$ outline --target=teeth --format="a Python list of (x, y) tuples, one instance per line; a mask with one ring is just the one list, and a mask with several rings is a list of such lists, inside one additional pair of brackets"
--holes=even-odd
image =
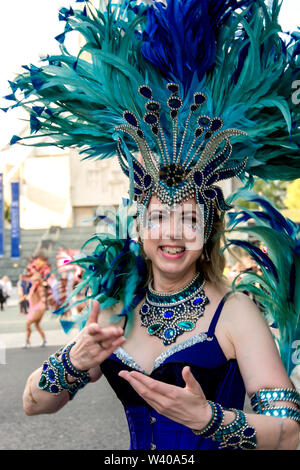
[(173, 247), (175, 248), (169, 247), (161, 247), (162, 251), (172, 254), (175, 254), (180, 253), (184, 251), (184, 248), (177, 248)]

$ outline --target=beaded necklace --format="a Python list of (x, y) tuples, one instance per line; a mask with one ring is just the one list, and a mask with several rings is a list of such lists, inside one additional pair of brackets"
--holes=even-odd
[(204, 314), (205, 306), (210, 302), (203, 289), (205, 282), (201, 274), (197, 273), (190, 283), (180, 290), (172, 293), (159, 293), (153, 290), (152, 286), (149, 284), (147, 288), (145, 300), (140, 309), (141, 321), (141, 325), (147, 328), (148, 335), (155, 336), (163, 340), (163, 344), (167, 346), (175, 342), (180, 335), (195, 328), (197, 320)]

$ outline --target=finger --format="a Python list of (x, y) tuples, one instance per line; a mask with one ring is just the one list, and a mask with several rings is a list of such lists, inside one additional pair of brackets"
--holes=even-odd
[(199, 396), (199, 398), (206, 400), (206, 398), (199, 383), (197, 381), (193, 375), (189, 366), (187, 366), (183, 368), (182, 373), (183, 380), (185, 381), (187, 389), (194, 394)]
[(87, 333), (92, 336), (96, 335), (101, 333), (102, 329), (97, 323), (92, 323), (88, 325), (87, 326)]
[(100, 342), (104, 342), (104, 341), (113, 339), (119, 336), (123, 335), (124, 332), (122, 328), (118, 327), (110, 327), (104, 328), (100, 327), (100, 325), (93, 323), (94, 324), (90, 324), (87, 328), (87, 333), (91, 336), (92, 336), (95, 341)]
[(146, 376), (146, 375), (136, 371), (132, 371), (134, 372), (131, 372), (131, 376), (136, 380), (150, 389), (162, 395), (167, 396), (171, 395), (173, 391), (173, 393), (177, 390), (177, 386), (167, 384), (163, 382), (150, 378), (152, 377)]
[(88, 326), (91, 323), (97, 323), (100, 311), (100, 305), (98, 301), (93, 301), (92, 307), (87, 323)]
[(111, 346), (112, 342), (119, 338), (120, 337), (124, 337), (123, 335), (124, 331), (120, 328), (117, 328), (114, 327), (110, 328), (106, 328), (102, 330), (100, 334), (94, 336), (94, 339), (96, 339), (102, 349), (106, 349)]
[(114, 341), (106, 348), (105, 349), (100, 346), (100, 351), (97, 357), (97, 362), (100, 364), (105, 360), (119, 347), (125, 342), (125, 338), (124, 337), (120, 337)]
[(159, 394), (150, 389), (146, 386), (144, 385), (138, 380), (133, 376), (133, 372), (126, 371), (122, 370), (124, 371), (120, 371), (118, 375), (127, 381), (142, 398), (151, 406), (156, 409), (158, 409), (162, 404), (162, 395)]
[(132, 385), (133, 384), (140, 389), (138, 390), (143, 390), (143, 393), (147, 395), (147, 397), (153, 397), (157, 401), (161, 402), (161, 397), (168, 398), (177, 391), (177, 387), (161, 382), (136, 371), (132, 371), (127, 379), (131, 381)]

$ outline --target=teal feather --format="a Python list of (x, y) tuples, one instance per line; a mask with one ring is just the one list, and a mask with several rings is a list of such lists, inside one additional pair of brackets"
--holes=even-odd
[[(224, 249), (236, 244), (245, 249), (251, 257), (258, 248), (246, 242), (231, 240), (229, 235), (232, 231), (246, 234), (263, 243), (267, 248), (267, 257), (260, 262), (255, 259), (263, 274), (245, 273), (235, 279), (233, 285), (234, 289), (251, 292), (258, 301), (266, 318), (269, 323), (275, 323), (278, 329), (280, 337), (278, 343), (282, 360), (288, 373), (291, 374), (296, 364), (293, 361), (293, 348), (295, 348), (295, 342), (300, 340), (300, 298), (298, 286), (300, 282), (300, 228), (290, 220), (283, 217), (272, 205), (268, 200), (245, 190), (240, 190), (231, 198), (231, 202), (239, 198), (258, 203), (262, 209), (259, 213), (239, 206), (242, 211), (230, 213), (227, 234), (228, 241)], [(248, 220), (252, 222), (251, 226), (238, 226)], [(275, 266), (275, 271), (268, 268), (270, 262)]]
[[(100, 233), (93, 236), (82, 246), (81, 253), (68, 263), (80, 266), (83, 271), (83, 278), (62, 306), (54, 314), (62, 315), (70, 306), (74, 307), (83, 302), (87, 304), (87, 312), (90, 313), (89, 301), (96, 300), (100, 303), (101, 310), (105, 309), (120, 303), (120, 314), (112, 315), (110, 321), (114, 323), (119, 322), (122, 318), (126, 319), (125, 335), (129, 335), (133, 322), (133, 313), (137, 296), (143, 296), (147, 273), (146, 266), (141, 256), (139, 244), (129, 237), (134, 222), (132, 213), (126, 207), (121, 207), (117, 215), (109, 222), (109, 213), (104, 221), (112, 225), (115, 233)], [(82, 300), (70, 303), (77, 294), (84, 290), (87, 292)], [(70, 318), (77, 325), (82, 326), (84, 322), (81, 315)], [(86, 254), (90, 246), (94, 246), (92, 253)], [(72, 325), (63, 325), (65, 330)]]

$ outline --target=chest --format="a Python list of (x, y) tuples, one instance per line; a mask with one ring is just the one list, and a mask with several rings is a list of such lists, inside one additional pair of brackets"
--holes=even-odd
[[(166, 358), (174, 357), (177, 352), (188, 349), (190, 346), (201, 343), (201, 348), (192, 348), (191, 353), (198, 354), (201, 349), (203, 355), (207, 353), (204, 351), (212, 351), (211, 344), (209, 348), (205, 348), (205, 342), (211, 341), (207, 334), (215, 311), (215, 305), (209, 304), (206, 308), (204, 313), (197, 321), (194, 328), (190, 331), (186, 331), (176, 338), (176, 341), (169, 345), (165, 345), (162, 339), (154, 335), (148, 334), (148, 328), (142, 325), (140, 310), (140, 304), (135, 311), (133, 326), (129, 336), (123, 346), (120, 352), (122, 358), (140, 368), (148, 374)], [(215, 340), (218, 350), (220, 350), (219, 344), (221, 344), (222, 349), (226, 358), (231, 358), (233, 355), (227, 342), (225, 337), (222, 332), (222, 328), (218, 328), (218, 339)], [(187, 350), (185, 356), (189, 355)]]

